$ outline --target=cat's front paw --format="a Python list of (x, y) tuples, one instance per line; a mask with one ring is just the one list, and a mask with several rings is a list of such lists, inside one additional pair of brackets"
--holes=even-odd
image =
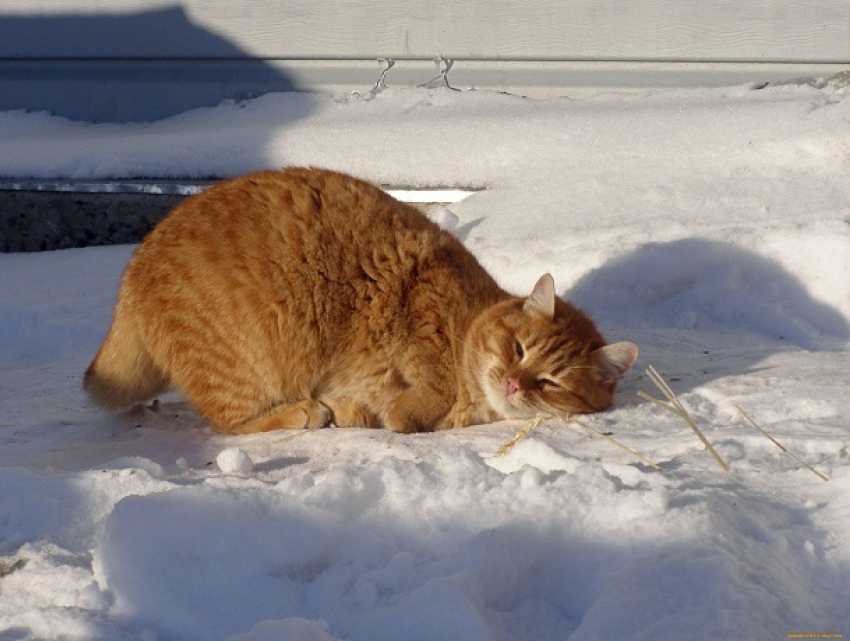
[(246, 434), (287, 429), (315, 429), (325, 427), (330, 424), (332, 416), (331, 410), (325, 404), (309, 399), (290, 404), (281, 404), (261, 415), (239, 424), (233, 425), (217, 426), (218, 431), (231, 434)]
[(400, 412), (391, 410), (388, 414), (384, 423), (386, 428), (398, 433), (415, 433), (421, 431), (429, 431), (427, 430), (421, 430), (419, 425), (415, 422), (411, 420), (409, 416), (405, 416)]
[(323, 403), (317, 401), (309, 400), (297, 404), (305, 416), (304, 428), (309, 429), (317, 429), (326, 427), (330, 425), (333, 419), (333, 415), (330, 409)]
[(389, 429), (401, 433), (429, 432), (434, 431), (447, 415), (450, 408), (446, 402), (431, 390), (426, 390), (411, 388), (399, 395), (389, 408), (384, 417), (384, 425)]

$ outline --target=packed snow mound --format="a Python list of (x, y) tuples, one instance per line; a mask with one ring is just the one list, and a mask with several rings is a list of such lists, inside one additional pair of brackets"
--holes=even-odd
[(216, 462), (220, 470), (226, 474), (250, 474), (253, 470), (253, 462), (248, 454), (240, 448), (236, 447), (230, 447), (221, 451), (216, 458)]
[[(644, 327), (722, 332), (726, 328), (750, 332), (768, 340), (777, 338), (808, 349), (831, 337), (840, 345), (850, 340), (850, 324), (845, 306), (837, 308), (814, 297), (804, 282), (770, 254), (754, 251), (729, 242), (696, 238), (688, 238), (664, 243), (648, 243), (589, 272), (573, 285), (567, 295), (571, 300), (601, 316), (616, 318), (625, 332), (627, 328)], [(835, 281), (835, 274), (821, 274), (823, 252), (829, 252), (829, 262), (841, 266), (850, 265), (850, 249), (845, 242), (834, 243), (825, 238), (824, 242), (810, 248), (796, 247), (796, 253), (805, 253), (810, 270), (826, 280)]]
[[(178, 394), (165, 395), (159, 405), (110, 414), (86, 404), (79, 381), (108, 328), (119, 277), (134, 247), (106, 247), (0, 258), (0, 637), (14, 639), (201, 639), (323, 641), (423, 640), (780, 639), (793, 632), (850, 634), (850, 447), (847, 440), (850, 322), (850, 107), (845, 84), (832, 82), (536, 101), (482, 92), (387, 90), (367, 100), (346, 96), (273, 95), (141, 125), (89, 125), (38, 114), (0, 112), (0, 174), (11, 177), (207, 177), (291, 164), (333, 167), (388, 185), (486, 188), (437, 215), (511, 291), (527, 294), (541, 273), (552, 272), (559, 292), (589, 311), (609, 340), (634, 339), (641, 347), (640, 361), (622, 382), (614, 409), (581, 420), (663, 467), (663, 473), (572, 423), (544, 420), (505, 454), (496, 454), (526, 424), (511, 421), (434, 434), (400, 435), (378, 430), (336, 429), (230, 437), (215, 434)], [(638, 391), (659, 395), (642, 371), (651, 364), (660, 372), (732, 471), (724, 473), (681, 419), (636, 396)], [(829, 479), (826, 483), (745, 423), (739, 405), (776, 439)]]

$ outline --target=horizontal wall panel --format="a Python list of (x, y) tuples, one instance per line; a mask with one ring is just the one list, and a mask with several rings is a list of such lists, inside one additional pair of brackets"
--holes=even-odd
[(196, 108), (214, 106), (227, 99), (241, 100), (272, 92), (299, 90), (288, 75), (277, 66), (258, 61), (113, 61), (0, 61), (0, 110), (46, 111), (72, 119), (96, 122), (126, 122), (153, 121)]
[[(379, 80), (383, 67), (376, 61), (168, 61), (0, 62), (0, 111), (17, 110), (46, 111), (77, 120), (98, 122), (153, 121), (199, 107), (211, 107), (226, 99), (243, 100), (271, 92), (299, 91), (368, 93)], [(711, 86), (782, 81), (793, 78), (830, 76), (847, 69), (847, 65), (800, 65), (703, 63), (602, 63), (455, 61), (446, 79), (456, 89), (489, 89), (533, 97), (585, 97), (601, 91)], [(431, 61), (397, 61), (384, 78), (388, 87), (446, 85), (439, 75), (439, 66)]]
[(372, 59), (380, 57), (427, 59), (440, 55), (454, 59), (505, 60), (617, 60), (824, 63), (850, 62), (850, 3), (846, 0), (589, 0), (432, 0), (428, 1), (350, 0), (331, 2), (294, 0), (185, 0), (179, 4), (147, 0), (4, 0), (0, 12), (0, 58), (177, 58)]
[(194, 108), (254, 97), (270, 91), (369, 91), (380, 76), (379, 59), (396, 59), (386, 83), (403, 87), (425, 84), (437, 77), (440, 58), (454, 61), (448, 80), (457, 88), (479, 87), (533, 96), (572, 95), (602, 90), (757, 83), (807, 76), (826, 76), (850, 69), (850, 0), (524, 0), (334, 0), (240, 0), (3, 0), (0, 4), (0, 110), (21, 109), (44, 111), (87, 121), (151, 121)]

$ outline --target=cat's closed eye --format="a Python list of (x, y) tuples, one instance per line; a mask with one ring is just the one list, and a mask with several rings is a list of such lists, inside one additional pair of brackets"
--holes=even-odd
[(523, 346), (519, 340), (514, 340), (514, 347), (515, 353), (517, 357), (520, 361), (524, 358), (525, 352)]
[(538, 379), (538, 384), (541, 389), (547, 390), (553, 390), (558, 388), (561, 386), (557, 382), (551, 379), (543, 377), (543, 378)]

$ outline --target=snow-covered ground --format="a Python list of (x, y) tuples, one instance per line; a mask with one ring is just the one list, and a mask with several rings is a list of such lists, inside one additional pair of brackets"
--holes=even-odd
[[(0, 113), (0, 177), (98, 178), (232, 175), (261, 167), (302, 164), (332, 167), (391, 185), (487, 187), (451, 209), (460, 219), (455, 231), (508, 289), (526, 293), (540, 274), (551, 271), (560, 292), (588, 310), (610, 340), (633, 339), (642, 346), (641, 358), (621, 387), (615, 409), (584, 421), (663, 466), (663, 473), (569, 423), (543, 422), (505, 456), (493, 455), (524, 423), (509, 422), (444, 433), (408, 436), (369, 430), (325, 430), (240, 437), (217, 436), (176, 396), (164, 399), (162, 412), (138, 411), (112, 415), (86, 404), (79, 379), (107, 329), (118, 280), (132, 246), (0, 257), (0, 639), (462, 640), (781, 639), (794, 632), (850, 634), (850, 99), (845, 81), (821, 87), (800, 84), (534, 101), (483, 92), (391, 88), (371, 99), (348, 96), (274, 95), (142, 125), (88, 125), (40, 114)], [(643, 372), (650, 364), (661, 372), (732, 471), (724, 473), (682, 419), (636, 396), (639, 391), (661, 396)], [(830, 481), (795, 463), (742, 419), (735, 404)]]

